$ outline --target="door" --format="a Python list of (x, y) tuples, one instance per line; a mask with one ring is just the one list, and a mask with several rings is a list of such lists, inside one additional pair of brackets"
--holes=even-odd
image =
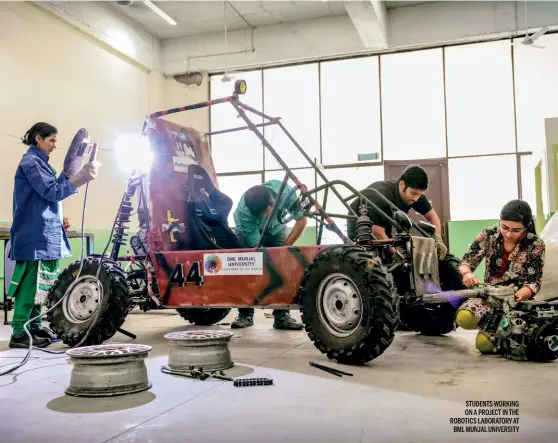
[[(449, 197), (449, 185), (447, 159), (443, 159), (416, 160), (404, 161), (384, 161), (384, 172), (386, 180), (398, 179), (406, 168), (411, 165), (420, 165), (426, 170), (429, 178), (429, 188), (425, 193), (432, 206), (440, 218), (442, 229), (442, 237), (448, 246), (448, 224), (450, 216)], [(425, 221), (424, 217), (411, 209), (409, 213), (410, 218), (417, 222), (423, 220)]]

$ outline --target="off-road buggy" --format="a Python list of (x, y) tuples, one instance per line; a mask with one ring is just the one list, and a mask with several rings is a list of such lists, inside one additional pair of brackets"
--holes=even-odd
[[(441, 335), (455, 330), (454, 315), (461, 301), (459, 297), (448, 303), (447, 292), (463, 289), (455, 257), (450, 255), (443, 261), (438, 261), (431, 224), (414, 222), (395, 206), (392, 214), (384, 213), (350, 184), (340, 180), (330, 181), (285, 128), (280, 119), (271, 117), (241, 102), (239, 96), (246, 92), (246, 82), (238, 80), (232, 96), (152, 114), (145, 119), (143, 135), (149, 138), (153, 159), (149, 173), (135, 173), (130, 176), (111, 231), (112, 251), (86, 257), (78, 280), (66, 299), (48, 314), (49, 326), (69, 346), (98, 344), (112, 337), (122, 325), (131, 309), (137, 306), (145, 311), (152, 309), (175, 309), (187, 320), (197, 325), (211, 325), (219, 322), (235, 307), (300, 309), (307, 334), (319, 350), (330, 358), (344, 363), (361, 364), (376, 358), (388, 348), (401, 322), (413, 330), (426, 334)], [(264, 226), (257, 248), (245, 249), (226, 221), (234, 203), (218, 185), (207, 137), (238, 130), (251, 130), (286, 172), (270, 216), (288, 224), (297, 209), (319, 222), (318, 244), (309, 246), (265, 248), (260, 247), (269, 225)], [(161, 119), (168, 114), (229, 103), (247, 125), (202, 135), (196, 131)], [(323, 185), (308, 190), (257, 128), (278, 124), (323, 181)], [(81, 264), (79, 260), (63, 271), (52, 288), (46, 304), (49, 308), (59, 301), (76, 278)], [(394, 239), (378, 240), (373, 237), (367, 208), (372, 208), (396, 229)], [(349, 239), (332, 220), (336, 217), (356, 220), (357, 234), (354, 240)], [(278, 207), (288, 180), (295, 184), (290, 192), (299, 192), (295, 207)], [(327, 214), (326, 201), (331, 191), (347, 208), (347, 214)], [(339, 235), (339, 245), (321, 245), (323, 227)], [(135, 206), (139, 225), (137, 233), (128, 239), (126, 231)], [(348, 203), (355, 198), (361, 199), (360, 214), (353, 211)], [(255, 125), (247, 115), (247, 110), (266, 120)], [(119, 251), (129, 243), (133, 255), (122, 256)], [(344, 187), (353, 195), (344, 199), (337, 187)], [(399, 251), (396, 262), (387, 250), (395, 246)], [(322, 206), (317, 201), (317, 192), (324, 193)], [(128, 263), (125, 270), (120, 263)]]

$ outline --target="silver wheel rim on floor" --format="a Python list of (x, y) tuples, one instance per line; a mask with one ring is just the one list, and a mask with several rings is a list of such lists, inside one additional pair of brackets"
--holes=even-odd
[(362, 298), (360, 292), (353, 281), (344, 274), (334, 273), (325, 278), (321, 283), (318, 289), (317, 300), (317, 307), (319, 318), (322, 323), (330, 333), (338, 337), (347, 337), (353, 334), (360, 325), (362, 317)]
[(199, 330), (193, 330), (179, 331), (167, 334), (163, 337), (169, 342), (170, 348), (168, 363), (168, 369), (178, 372), (202, 368), (205, 370), (225, 370), (234, 366), (228, 346), (231, 339), (234, 335), (232, 331), (216, 329), (201, 329)]
[(75, 323), (82, 323), (87, 321), (94, 316), (99, 307), (100, 302), (103, 294), (103, 288), (99, 281), (95, 277), (89, 276), (83, 276), (78, 279), (76, 284), (66, 299), (63, 303), (63, 310), (65, 317)]
[(71, 349), (66, 352), (73, 366), (70, 383), (65, 392), (70, 395), (84, 397), (103, 397), (130, 394), (147, 390), (152, 386), (148, 378), (145, 360), (153, 347), (140, 344), (105, 344)]

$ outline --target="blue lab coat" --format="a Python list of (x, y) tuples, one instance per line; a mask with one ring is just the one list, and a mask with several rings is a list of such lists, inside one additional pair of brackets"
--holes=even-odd
[(11, 228), (11, 240), (10, 259), (16, 261), (57, 260), (71, 255), (70, 246), (63, 225), (63, 217), (61, 201), (78, 191), (62, 173), (57, 179), (55, 170), (49, 165), (49, 156), (35, 145), (31, 145), (19, 164), (15, 176), (13, 200), (13, 222)]

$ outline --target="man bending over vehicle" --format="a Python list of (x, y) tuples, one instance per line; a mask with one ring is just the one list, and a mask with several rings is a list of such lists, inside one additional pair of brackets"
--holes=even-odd
[[(267, 220), (271, 214), (272, 207), (278, 194), (282, 181), (276, 180), (270, 180), (261, 185), (253, 186), (242, 196), (238, 206), (234, 213), (235, 229), (237, 235), (246, 248), (253, 248), (257, 246), (259, 239)], [(279, 223), (275, 214), (270, 222), (262, 243), (262, 247), (270, 247), (291, 246), (297, 241), (306, 227), (307, 219), (300, 210), (293, 209), (294, 213), (295, 225), (289, 234), (287, 225)], [(275, 318), (273, 327), (277, 329), (298, 330), (303, 328), (302, 324), (295, 321), (290, 315), (288, 310), (277, 310), (272, 311)], [(241, 328), (253, 326), (254, 308), (239, 308), (239, 317), (231, 324), (231, 328)], [(284, 189), (278, 209), (287, 208), (295, 208), (297, 197), (294, 191), (286, 202), (286, 199), (292, 189), (287, 185)]]
[[(360, 191), (368, 199), (389, 216), (393, 217), (393, 209), (371, 189), (376, 189), (403, 212), (408, 213), (411, 208), (425, 217), (428, 222), (435, 226), (435, 240), (438, 257), (442, 260), (446, 257), (448, 250), (441, 236), (441, 224), (440, 219), (427, 198), (424, 194), (428, 188), (429, 182), (427, 173), (421, 166), (413, 165), (407, 168), (397, 180), (391, 180), (374, 182), (365, 189)], [(373, 223), (372, 232), (378, 239), (385, 239), (392, 238), (392, 226), (372, 209), (368, 207), (368, 216)], [(348, 237), (354, 240), (356, 235), (356, 220), (347, 220)], [(359, 215), (360, 198), (355, 198), (350, 207)]]

